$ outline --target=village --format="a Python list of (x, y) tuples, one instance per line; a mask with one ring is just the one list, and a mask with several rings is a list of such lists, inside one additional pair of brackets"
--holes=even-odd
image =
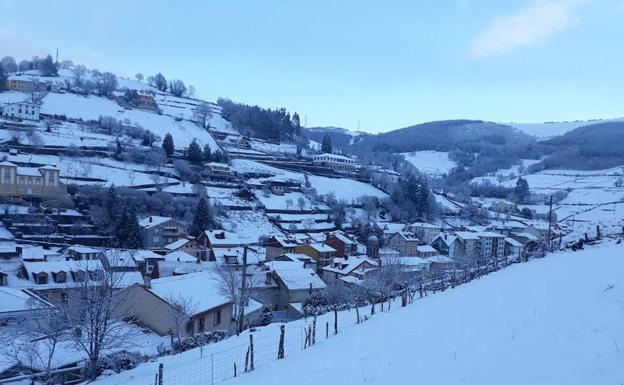
[[(331, 140), (298, 142), (299, 138), (261, 138), (233, 127), (222, 104), (202, 101), (190, 95), (173, 95), (138, 79), (116, 78), (109, 90), (95, 92), (107, 76), (68, 65), (55, 76), (41, 76), (39, 70), (25, 69), (9, 74), (0, 101), (0, 334), (20, 342), (18, 351), (0, 351), (0, 382), (12, 383), (30, 378), (69, 383), (95, 378), (107, 370), (122, 371), (154, 358), (178, 354), (273, 324), (290, 323), (335, 312), (355, 309), (360, 323), (359, 307), (370, 306), (372, 312), (399, 297), (404, 305), (417, 296), (453, 287), (516, 263), (544, 257), (547, 253), (600, 238), (604, 235), (621, 233), (618, 218), (603, 229), (592, 219), (574, 222), (589, 209), (570, 204), (551, 205), (520, 203), (503, 198), (462, 197), (443, 188), (427, 188), (426, 179), (446, 176), (450, 170), (440, 170), (440, 160), (398, 164), (367, 162), (332, 148)], [(423, 198), (406, 198), (396, 193), (408, 179)], [(482, 177), (519, 185), (515, 174)], [(72, 347), (89, 345), (90, 339), (107, 341), (75, 353)], [(537, 195), (527, 187), (514, 197)], [(405, 207), (418, 215), (398, 217)], [(114, 328), (90, 326), (89, 321), (101, 322)], [(292, 117), (292, 130), (299, 129), (299, 117)], [(606, 176), (621, 179), (618, 168)], [(605, 203), (599, 201), (590, 210), (601, 210)], [(580, 177), (564, 175), (571, 184)], [(434, 170), (432, 175), (420, 174), (418, 170)], [(587, 177), (604, 179), (604, 173)], [(37, 332), (22, 330), (26, 324)], [(86, 87), (91, 78), (97, 85)]]

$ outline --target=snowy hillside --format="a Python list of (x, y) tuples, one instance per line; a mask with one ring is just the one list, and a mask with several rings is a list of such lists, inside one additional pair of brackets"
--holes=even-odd
[(418, 151), (407, 153), (402, 153), (406, 161), (410, 163), (419, 170), (424, 173), (431, 176), (438, 177), (444, 174), (446, 174), (456, 166), (456, 163), (449, 159), (449, 152), (432, 151), (426, 150), (428, 151)]

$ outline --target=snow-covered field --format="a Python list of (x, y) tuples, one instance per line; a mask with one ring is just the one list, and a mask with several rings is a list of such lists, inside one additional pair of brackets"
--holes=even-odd
[[(287, 346), (285, 359), (280, 361), (264, 356), (263, 344), (276, 345), (279, 330), (277, 324), (255, 330), (257, 360), (262, 360), (254, 372), (226, 382), (233, 384), (280, 384), (315, 385), (319, 382), (346, 384), (469, 384), (482, 385), (517, 384), (552, 385), (619, 384), (624, 377), (624, 330), (622, 300), (624, 296), (624, 246), (611, 243), (577, 252), (560, 252), (543, 259), (513, 266), (462, 286), (424, 298), (404, 309), (396, 302), (392, 311), (377, 314), (361, 325), (353, 325), (354, 312), (341, 312), (339, 318), (342, 326), (337, 336), (317, 338), (317, 345), (303, 351), (297, 343)], [(183, 383), (190, 385), (210, 383), (211, 359), (217, 360), (220, 370), (231, 372), (234, 360), (241, 366), (249, 336), (245, 333), (222, 342), (143, 364), (135, 369), (99, 379), (95, 383), (106, 385), (152, 383), (159, 361), (165, 366), (164, 385)], [(294, 335), (298, 338), (305, 321), (301, 320), (286, 324), (287, 341)], [(321, 325), (332, 318), (326, 315), (318, 318)], [(219, 376), (230, 377), (232, 373), (214, 372)]]
[(431, 176), (440, 176), (447, 173), (456, 166), (456, 163), (449, 159), (448, 152), (443, 152), (427, 150), (428, 151), (419, 151), (400, 154), (405, 157), (405, 160), (424, 173)]
[(350, 203), (364, 196), (373, 196), (379, 198), (385, 198), (389, 195), (369, 184), (346, 178), (331, 178), (313, 175), (309, 175), (309, 180), (312, 187), (316, 189), (317, 193), (321, 195), (334, 194), (335, 198), (339, 200), (343, 200)]

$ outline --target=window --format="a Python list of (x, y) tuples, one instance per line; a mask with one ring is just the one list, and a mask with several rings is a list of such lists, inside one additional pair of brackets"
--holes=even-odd
[(160, 237), (156, 236), (154, 237), (153, 237), (152, 241), (156, 243), (160, 241)]
[(221, 322), (221, 311), (219, 308), (214, 314), (214, 320), (213, 325), (216, 326), (220, 324)]
[(198, 332), (203, 333), (205, 330), (205, 317), (201, 317), (200, 319), (199, 317)]
[(36, 275), (36, 283), (39, 284), (47, 284), (48, 280), (48, 277), (46, 273), (40, 273)]

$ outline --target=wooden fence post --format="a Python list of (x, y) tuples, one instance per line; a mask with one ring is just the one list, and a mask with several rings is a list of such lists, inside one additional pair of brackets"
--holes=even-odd
[(280, 325), (280, 334), (278, 350), (278, 359), (283, 359), (284, 357), (284, 341), (285, 329), (285, 325)]
[(158, 385), (163, 385), (163, 374), (164, 370), (163, 363), (161, 363), (159, 364), (158, 373)]

